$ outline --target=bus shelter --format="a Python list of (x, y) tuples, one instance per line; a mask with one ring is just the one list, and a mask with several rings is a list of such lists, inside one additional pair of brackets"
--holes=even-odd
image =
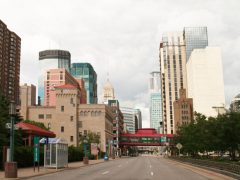
[(40, 143), (44, 143), (44, 167), (49, 168), (57, 168), (55, 169), (66, 167), (68, 166), (68, 145), (67, 141), (61, 138), (47, 138), (49, 139), (44, 138), (40, 140)]

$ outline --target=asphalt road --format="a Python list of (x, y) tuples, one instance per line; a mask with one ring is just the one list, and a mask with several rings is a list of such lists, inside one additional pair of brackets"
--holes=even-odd
[(117, 160), (110, 161), (94, 165), (83, 167), (76, 169), (63, 171), (56, 173), (33, 178), (31, 179), (46, 180), (94, 180), (162, 180), (201, 180), (214, 179), (219, 180), (228, 179), (232, 179), (232, 178), (213, 172), (177, 162), (162, 158), (153, 157), (149, 157), (143, 156), (145, 157), (124, 158)]

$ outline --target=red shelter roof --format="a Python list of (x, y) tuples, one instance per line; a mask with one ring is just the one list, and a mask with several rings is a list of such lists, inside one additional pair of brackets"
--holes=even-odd
[(17, 127), (20, 128), (28, 134), (41, 136), (50, 137), (54, 137), (56, 136), (53, 132), (46, 130), (34, 125), (27, 123), (21, 122), (17, 124)]

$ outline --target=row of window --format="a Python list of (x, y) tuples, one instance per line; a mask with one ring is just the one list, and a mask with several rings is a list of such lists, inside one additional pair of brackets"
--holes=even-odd
[(80, 116), (89, 116), (87, 115), (96, 116), (101, 116), (101, 111), (90, 111), (92, 112), (88, 111), (81, 111), (80, 114)]

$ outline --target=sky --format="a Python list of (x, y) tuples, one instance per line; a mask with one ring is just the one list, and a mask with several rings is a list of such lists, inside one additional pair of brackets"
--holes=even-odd
[(72, 62), (88, 62), (92, 64), (98, 76), (98, 96), (101, 96), (103, 86), (106, 81), (108, 72), (110, 81), (115, 89), (116, 96), (122, 106), (127, 106), (141, 109), (143, 116), (143, 127), (149, 127), (149, 101), (148, 88), (150, 72), (159, 68), (159, 44), (163, 33), (169, 31), (182, 31), (185, 26), (207, 26), (208, 32), (209, 46), (219, 46), (222, 50), (222, 56), (226, 104), (228, 107), (233, 97), (240, 93), (240, 13), (239, 15), (240, 4), (240, 0), (200, 0), (202, 1), (191, 0), (76, 0), (0, 0), (0, 18), (8, 27), (12, 31), (18, 34), (22, 38), (21, 57), (21, 70), (20, 79), (21, 83), (31, 83), (37, 85), (38, 57), (39, 51), (49, 49), (61, 49), (70, 51)]

